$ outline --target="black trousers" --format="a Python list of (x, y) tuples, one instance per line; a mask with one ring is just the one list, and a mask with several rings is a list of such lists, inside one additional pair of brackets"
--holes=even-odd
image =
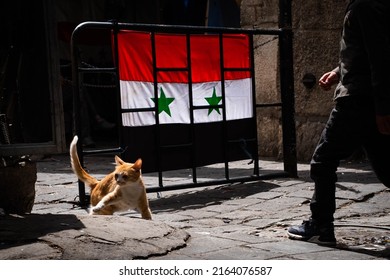
[(341, 160), (345, 159), (352, 155), (358, 148), (363, 147), (366, 152), (372, 167), (378, 178), (385, 186), (390, 187), (390, 136), (381, 134), (378, 132), (375, 119), (375, 112), (373, 102), (367, 98), (347, 97), (337, 99), (335, 106), (323, 131), (319, 142), (314, 152), (310, 165), (310, 175), (315, 184), (315, 190), (310, 205), (313, 220), (320, 224), (324, 224), (333, 222), (333, 215), (336, 208), (335, 197), (337, 176), (336, 172)]

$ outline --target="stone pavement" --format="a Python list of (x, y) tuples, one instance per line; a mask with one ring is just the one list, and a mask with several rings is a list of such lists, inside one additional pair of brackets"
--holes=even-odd
[[(338, 243), (336, 248), (325, 247), (306, 242), (289, 240), (285, 235), (288, 225), (300, 223), (309, 215), (309, 202), (313, 189), (308, 173), (308, 164), (299, 164), (299, 178), (283, 178), (254, 182), (215, 186), (148, 194), (153, 214), (153, 221), (142, 220), (137, 212), (132, 212), (111, 216), (90, 216), (87, 209), (79, 207), (77, 197), (78, 193), (76, 176), (71, 172), (68, 155), (57, 155), (37, 161), (38, 173), (35, 204), (31, 214), (20, 216), (0, 216), (0, 259), (148, 259), (213, 260), (217, 259), (308, 260), (377, 260), (390, 258), (390, 191), (378, 181), (366, 162), (354, 163), (343, 163), (338, 173), (336, 225), (336, 236)], [(91, 173), (100, 179), (113, 169), (113, 155), (87, 157), (84, 162)], [(190, 180), (192, 176), (186, 170), (167, 173), (165, 179), (169, 183), (180, 183)], [(282, 162), (261, 160), (261, 172), (282, 170)], [(221, 164), (201, 169), (199, 173), (207, 179), (224, 170)], [(232, 162), (232, 169), (240, 173), (252, 171), (246, 161)], [(155, 174), (143, 174), (147, 187), (157, 186), (157, 179)]]

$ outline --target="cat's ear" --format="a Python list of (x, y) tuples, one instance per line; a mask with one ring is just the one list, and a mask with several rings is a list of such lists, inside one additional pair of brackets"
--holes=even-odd
[(123, 165), (125, 163), (120, 157), (116, 156), (115, 157), (115, 161), (117, 165)]
[(142, 164), (142, 159), (138, 159), (133, 165), (132, 168), (136, 170), (141, 170)]

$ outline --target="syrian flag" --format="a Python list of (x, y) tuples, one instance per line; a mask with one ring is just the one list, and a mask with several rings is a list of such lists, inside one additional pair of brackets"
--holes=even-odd
[[(139, 157), (143, 159), (143, 172), (180, 169), (242, 159), (249, 159), (248, 152), (255, 154), (257, 150), (256, 135), (256, 121), (253, 110), (251, 66), (249, 40), (248, 35), (232, 34), (222, 35), (223, 44), (221, 48), (220, 35), (210, 34), (206, 35), (196, 34), (187, 35), (169, 34), (152, 34), (145, 32), (120, 30), (118, 34), (118, 64), (119, 70), (123, 140), (127, 148), (122, 157), (130, 162)], [(227, 122), (222, 122), (226, 116)], [(156, 119), (161, 125), (157, 126)]]
[[(128, 111), (122, 112), (122, 125), (128, 127), (156, 125), (156, 119), (155, 110), (147, 110), (158, 107), (158, 120), (160, 124), (190, 124), (192, 118), (194, 123), (201, 123), (218, 122), (223, 120), (223, 105), (226, 109), (226, 120), (233, 120), (249, 118), (253, 117), (252, 92), (252, 82), (249, 70), (250, 64), (249, 42), (247, 35), (223, 35), (223, 52), (221, 56), (220, 35), (189, 35), (190, 46), (188, 51), (187, 35), (169, 34), (157, 34), (152, 38), (151, 33), (131, 31), (119, 31), (118, 38), (119, 74), (121, 98), (121, 108)], [(226, 70), (221, 72), (221, 61)], [(153, 39), (155, 43), (155, 48), (151, 47)], [(154, 64), (157, 71), (152, 70)], [(193, 105), (196, 110), (190, 110)], [(134, 112), (137, 108), (141, 111)], [(128, 109), (132, 109), (130, 113)]]

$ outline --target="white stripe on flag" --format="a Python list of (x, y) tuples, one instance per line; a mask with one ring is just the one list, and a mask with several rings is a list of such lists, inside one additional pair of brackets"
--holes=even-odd
[[(159, 111), (159, 120), (160, 124), (175, 123), (190, 124), (190, 109), (188, 84), (184, 83), (158, 83)], [(225, 81), (226, 115), (226, 120), (231, 120), (249, 118), (253, 116), (252, 100), (251, 77), (246, 79), (230, 80)], [(122, 109), (133, 109), (152, 108), (155, 106), (154, 93), (154, 84), (149, 82), (120, 81), (121, 93), (121, 105)], [(222, 105), (222, 91), (221, 82), (217, 82), (195, 83), (192, 85), (194, 106)], [(139, 112), (123, 113), (122, 118), (123, 126), (146, 126), (155, 124), (155, 114), (153, 110), (150, 112)], [(222, 108), (213, 108), (209, 109), (194, 110), (194, 123), (202, 123), (223, 121), (223, 113)]]

